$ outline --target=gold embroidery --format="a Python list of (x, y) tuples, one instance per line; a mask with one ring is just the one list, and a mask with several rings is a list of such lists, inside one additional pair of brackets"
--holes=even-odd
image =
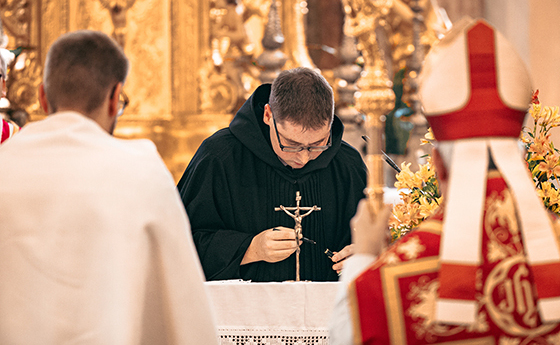
[(421, 276), (418, 280), (418, 284), (411, 284), (407, 299), (418, 302), (412, 302), (410, 307), (406, 312), (413, 320), (417, 321), (412, 324), (412, 328), (415, 332), (418, 339), (424, 338), (426, 341), (431, 343), (435, 341), (437, 336), (450, 336), (459, 333), (465, 329), (461, 326), (451, 326), (439, 324), (435, 321), (435, 309), (438, 287), (439, 289), (439, 280), (431, 280), (426, 276)]
[[(552, 325), (543, 325), (537, 328), (537, 309), (535, 304), (533, 288), (529, 279), (529, 272), (523, 250), (515, 209), (513, 197), (510, 191), (506, 189), (500, 193), (494, 191), (486, 200), (486, 214), (484, 220), (484, 228), (489, 240), (487, 247), (487, 260), (491, 263), (497, 263), (484, 282), (483, 295), (483, 301), (490, 317), (497, 326), (511, 335), (519, 337), (538, 336), (550, 331), (556, 326)], [(500, 344), (517, 344), (518, 340), (514, 338), (501, 337)]]
[(442, 222), (438, 220), (428, 219), (421, 223), (419, 227), (416, 231), (420, 231), (434, 234), (439, 235), (441, 235), (442, 231)]
[(439, 343), (438, 343), (432, 345), (496, 345), (493, 337), (486, 337), (482, 338), (470, 339), (454, 341)]
[(393, 252), (387, 252), (387, 253), (384, 258), (384, 262), (388, 265), (394, 265), (400, 262), (402, 262), (401, 261), (398, 255)]
[(415, 321), (412, 325), (412, 328), (415, 332), (418, 339), (424, 338), (428, 342), (432, 343), (439, 337), (451, 336), (465, 330), (472, 333), (474, 332), (483, 333), (489, 331), (489, 325), (487, 319), (487, 314), (484, 312), (478, 312), (476, 322), (466, 328), (463, 326), (454, 326), (442, 324), (438, 324), (435, 319), (435, 308), (439, 282), (437, 279), (430, 280), (425, 276), (421, 276), (416, 284), (411, 284), (407, 298), (412, 301), (411, 305), (406, 313)]
[(487, 258), (490, 263), (496, 262), (505, 258), (509, 255), (508, 254), (504, 247), (495, 241), (490, 240), (488, 243), (488, 251)]
[(506, 189), (500, 193), (493, 191), (486, 201), (486, 212), (484, 220), (484, 228), (489, 240), (487, 246), (488, 251), (487, 258), (490, 263), (494, 263), (507, 257), (515, 255), (523, 252), (518, 224), (515, 211), (514, 200), (509, 190)]
[(548, 343), (556, 345), (559, 345), (560, 343), (560, 332), (557, 332), (559, 333), (549, 335), (546, 339), (547, 339)]
[(528, 278), (529, 276), (529, 270), (526, 264), (526, 260), (522, 253), (503, 260), (494, 267), (488, 276), (486, 280), (483, 292), (483, 301), (490, 317), (499, 328), (511, 335), (525, 337), (529, 336), (533, 337), (545, 334), (555, 328), (557, 324), (542, 325), (537, 328), (537, 309), (534, 301), (534, 297), (531, 283)]
[(482, 333), (486, 332), (490, 329), (488, 321), (487, 313), (480, 310), (481, 306), (481, 304), (479, 300), (477, 306), (477, 307), (479, 311), (478, 312), (475, 323), (471, 324), (472, 325), (467, 326), (467, 331), (471, 333), (475, 332)]
[(437, 271), (439, 261), (436, 256), (435, 257), (423, 258), (393, 266), (382, 266), (380, 269), (381, 279), (386, 305), (386, 312), (391, 344), (395, 345), (406, 344), (406, 330), (404, 327), (404, 318), (401, 300), (401, 295), (398, 282), (399, 278), (414, 275), (432, 273)]
[(426, 247), (420, 243), (420, 239), (416, 236), (411, 235), (407, 237), (406, 242), (398, 242), (396, 250), (397, 252), (404, 255), (408, 260), (412, 259), (416, 259), (420, 253), (424, 251)]
[(503, 336), (501, 336), (499, 340), (499, 345), (519, 345), (521, 341), (521, 339), (517, 338), (511, 338)]

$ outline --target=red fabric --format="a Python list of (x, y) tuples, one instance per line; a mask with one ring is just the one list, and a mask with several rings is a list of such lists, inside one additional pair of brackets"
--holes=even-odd
[(458, 265), (446, 263), (442, 263), (440, 266), (439, 275), (440, 286), (439, 293), (439, 298), (446, 299), (475, 300), (476, 273), (479, 267), (471, 265)]
[(440, 115), (427, 116), (428, 121), (437, 140), (444, 141), (478, 137), (518, 137), (522, 127), (526, 112), (508, 108), (502, 101), (498, 93), (497, 84), (497, 77), (495, 61), (494, 30), (485, 23), (479, 22), (468, 31), (467, 35), (469, 59), (471, 90), (471, 96), (466, 106), (460, 110)]
[(10, 134), (10, 130), (9, 123), (6, 121), (2, 119), (2, 131), (0, 139), (0, 143), (4, 142), (5, 140), (9, 138)]
[(541, 298), (546, 298), (557, 297), (560, 290), (560, 275), (557, 273), (560, 272), (560, 263), (555, 263), (551, 264), (547, 264), (533, 265), (531, 267), (536, 285), (538, 297)]
[[(439, 293), (439, 254), (443, 214), (440, 212), (422, 223), (420, 227), (405, 236), (381, 255), (380, 259), (354, 281), (349, 292), (356, 303), (350, 303), (352, 310), (351, 315), (360, 317), (353, 321), (360, 325), (362, 344), (386, 345), (390, 344), (409, 345), (452, 343), (457, 345), (473, 343), (467, 340), (483, 339), (476, 344), (555, 344), (560, 338), (560, 323), (542, 324), (537, 309), (537, 297), (543, 297), (535, 289), (533, 276), (538, 276), (543, 271), (556, 282), (560, 275), (560, 267), (554, 265), (528, 266), (524, 255), (523, 238), (515, 228), (510, 230), (510, 226), (516, 226), (515, 207), (505, 181), (499, 176), (491, 176), (487, 181), (482, 240), (482, 253), (475, 293), (479, 308), (477, 323), (470, 328), (462, 326), (438, 324), (434, 320), (435, 300)], [(416, 258), (409, 258), (410, 248), (419, 248)], [(439, 231), (433, 231), (435, 223)], [(402, 330), (399, 335), (394, 330)], [(432, 262), (430, 267), (426, 262)]]
[[(382, 290), (376, 288), (381, 278), (378, 270), (368, 272), (359, 278), (359, 282), (354, 286), (356, 295), (367, 295), (371, 298), (360, 300), (360, 319), (359, 323), (362, 331), (362, 339), (376, 342), (380, 344), (389, 344), (388, 332), (377, 332), (378, 329), (388, 330), (388, 324), (385, 316), (385, 305)], [(375, 328), (370, 326), (375, 324)]]
[[(381, 267), (372, 266), (372, 269), (366, 271), (354, 281), (352, 288), (358, 304), (356, 312), (359, 314), (359, 323), (361, 331), (361, 340), (363, 344), (375, 344), (384, 345), (391, 344), (391, 340), (387, 315), (389, 305), (387, 297), (385, 294), (393, 291), (387, 291), (382, 288), (381, 283), (384, 279)], [(400, 278), (398, 282), (398, 288), (400, 292), (399, 297), (404, 308), (410, 307), (410, 304), (405, 297), (410, 290), (411, 285), (417, 281), (417, 275), (416, 273), (409, 276)], [(429, 258), (438, 254), (440, 236), (430, 233), (417, 234), (426, 241), (435, 244), (428, 247), (417, 259)], [(394, 246), (387, 252), (399, 256), (399, 260), (406, 261), (406, 256), (398, 252), (398, 246)], [(423, 277), (432, 280), (437, 279), (437, 271), (431, 272), (423, 272)], [(415, 337), (411, 328), (407, 333), (409, 337)], [(401, 240), (403, 245), (407, 242)]]

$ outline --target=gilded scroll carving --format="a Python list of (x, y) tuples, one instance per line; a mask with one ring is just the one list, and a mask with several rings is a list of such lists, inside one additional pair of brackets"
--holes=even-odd
[(31, 7), (30, 0), (4, 0), (0, 1), (1, 17), (4, 28), (6, 30), (14, 36), (18, 45), (26, 46), (29, 45), (30, 35)]
[(33, 114), (39, 112), (39, 104), (37, 98), (37, 90), (42, 80), (42, 67), (36, 51), (32, 51), (28, 53), (20, 56), (12, 65), (7, 86), (8, 90), (7, 97), (10, 101), (12, 109), (23, 109), (29, 114)]
[(42, 71), (38, 47), (32, 42), (33, 34), (31, 30), (32, 24), (32, 3), (28, 0), (5, 0), (0, 2), (0, 9), (3, 28), (7, 37), (9, 37), (9, 46), (14, 49), (18, 48), (18, 55), (10, 65), (7, 83), (8, 90), (7, 97), (10, 102), (10, 109), (23, 109), (29, 114), (36, 112), (39, 107), (36, 94), (37, 86), (40, 84)]
[(245, 28), (245, 22), (255, 14), (259, 15), (260, 11), (253, 8), (249, 11), (241, 4), (234, 0), (212, 0), (210, 4), (209, 14), (210, 24), (209, 50), (205, 55), (205, 59), (199, 73), (200, 97), (200, 107), (203, 112), (211, 112), (230, 113), (235, 110), (258, 84), (258, 70), (252, 63), (256, 46), (249, 37)]

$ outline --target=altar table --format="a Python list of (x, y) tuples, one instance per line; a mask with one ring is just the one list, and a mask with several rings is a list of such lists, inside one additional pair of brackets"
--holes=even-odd
[(207, 288), (217, 323), (220, 344), (237, 345), (301, 345), (305, 344), (324, 345), (329, 344), (328, 327), (334, 305), (335, 296), (339, 286), (339, 282), (294, 282), (272, 283), (252, 283), (241, 281), (218, 281), (205, 283)]

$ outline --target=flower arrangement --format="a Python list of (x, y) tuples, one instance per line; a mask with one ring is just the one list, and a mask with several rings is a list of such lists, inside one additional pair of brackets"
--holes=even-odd
[[(521, 139), (527, 150), (526, 161), (533, 178), (538, 194), (542, 199), (546, 208), (560, 216), (560, 152), (550, 140), (550, 129), (560, 126), (560, 116), (558, 107), (542, 106), (538, 99), (538, 89), (533, 96), (529, 112), (534, 120), (533, 128), (524, 127), (521, 134)], [(419, 165), (419, 170), (413, 173), (410, 169), (411, 163), (402, 162), (401, 170), (396, 176), (395, 186), (399, 192), (401, 202), (394, 205), (389, 224), (393, 241), (398, 239), (407, 232), (418, 226), (422, 221), (431, 215), (442, 202), (439, 187), (431, 161), (431, 157), (427, 155), (427, 164)], [(429, 130), (421, 144), (427, 144), (434, 140), (433, 133)]]
[(558, 187), (560, 172), (559, 151), (550, 140), (550, 129), (560, 126), (560, 122), (559, 107), (542, 106), (538, 99), (538, 89), (534, 94), (529, 112), (533, 119), (534, 125), (532, 129), (525, 127), (522, 133), (521, 139), (525, 145), (527, 152), (526, 160), (537, 189), (537, 193), (542, 199), (546, 208), (560, 216), (560, 197)]
[[(402, 202), (394, 205), (389, 224), (393, 242), (420, 224), (426, 218), (431, 215), (440, 204), (442, 200), (439, 190), (439, 186), (435, 174), (435, 170), (432, 164), (430, 155), (427, 155), (427, 164), (419, 165), (419, 170), (414, 173), (410, 170), (411, 163), (402, 162), (400, 171), (396, 176), (395, 186), (399, 192)], [(430, 129), (421, 144), (428, 144), (434, 139), (433, 134)]]

